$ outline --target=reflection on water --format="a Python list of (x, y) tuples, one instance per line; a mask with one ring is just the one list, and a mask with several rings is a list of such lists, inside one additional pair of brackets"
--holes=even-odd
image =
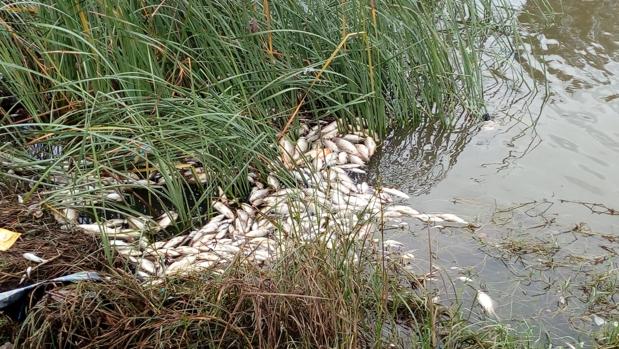
[(547, 67), (547, 74), (566, 83), (565, 90), (569, 92), (601, 85), (616, 84), (616, 62), (619, 57), (619, 22), (616, 17), (619, 12), (619, 2), (614, 0), (572, 1), (550, 0), (549, 4), (551, 9), (557, 13), (551, 20), (547, 21), (534, 3), (530, 0), (524, 7), (522, 13), (519, 17), (525, 35), (538, 39), (531, 42), (530, 50), (534, 57), (543, 57)]
[(441, 123), (435, 122), (423, 122), (412, 129), (397, 130), (386, 142), (384, 148), (389, 150), (379, 154), (381, 164), (389, 164), (387, 171), (381, 171), (382, 167), (375, 165), (370, 172), (370, 180), (375, 181), (379, 178), (393, 184), (413, 195), (428, 194), (433, 186), (444, 178), (457, 161), (458, 157), (472, 137), (472, 129), (479, 128), (478, 122), (472, 118), (462, 118), (465, 119), (452, 128), (448, 127)]
[[(488, 65), (486, 76), (486, 94), (489, 110), (496, 118), (490, 128), (466, 119), (451, 130), (431, 123), (419, 125), (416, 129), (392, 135), (374, 164), (370, 178), (413, 194), (410, 204), (423, 212), (452, 212), (478, 224), (479, 228), (471, 231), (428, 229), (417, 226), (394, 234), (417, 250), (422, 271), (426, 266), (427, 236), (431, 239), (434, 262), (453, 278), (464, 273), (472, 276), (479, 287), (486, 287), (499, 304), (498, 312), (507, 323), (529, 320), (526, 325), (537, 329), (557, 344), (590, 342), (589, 332), (597, 326), (591, 321), (593, 314), (619, 318), (619, 309), (614, 298), (592, 301), (591, 291), (606, 288), (607, 293), (616, 296), (619, 277), (616, 267), (619, 260), (619, 215), (591, 213), (591, 203), (598, 203), (619, 210), (619, 17), (619, 0), (568, 1), (545, 0), (555, 14), (543, 13), (533, 0), (520, 4), (519, 19), (523, 43), (518, 54), (499, 52), (503, 57), (512, 56), (512, 65)], [(606, 285), (595, 284), (596, 275), (605, 275)], [(493, 49), (492, 37), (485, 47)], [(603, 273), (614, 269), (610, 276)], [(460, 287), (466, 296), (467, 288)]]

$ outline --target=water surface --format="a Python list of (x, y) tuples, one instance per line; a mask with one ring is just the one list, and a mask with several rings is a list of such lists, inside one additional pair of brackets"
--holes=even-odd
[[(454, 293), (474, 294), (473, 289), (485, 289), (498, 301), (501, 320), (516, 326), (529, 327), (558, 344), (589, 342), (589, 333), (597, 327), (592, 319), (594, 314), (608, 320), (619, 317), (619, 310), (616, 305), (619, 226), (619, 214), (606, 208), (619, 209), (619, 18), (619, 1), (610, 0), (570, 1), (550, 0), (550, 5), (555, 14), (543, 13), (530, 1), (519, 5), (520, 32), (523, 40), (522, 52), (498, 52), (511, 60), (512, 68), (486, 70), (487, 108), (494, 119), (484, 123), (471, 119), (462, 121), (452, 130), (435, 123), (421, 124), (414, 129), (392, 134), (372, 168), (371, 179), (400, 189), (412, 195), (409, 204), (421, 211), (454, 213), (476, 224), (478, 229), (437, 229), (417, 225), (392, 234), (416, 251), (420, 261), (429, 261), (427, 237), (430, 237), (434, 263), (455, 283), (446, 288), (444, 297), (453, 299)], [(469, 287), (452, 278), (467, 274), (474, 280)], [(484, 317), (469, 301), (468, 306), (475, 316)], [(493, 42), (489, 40), (488, 47), (491, 51)], [(428, 263), (419, 263), (420, 270)]]

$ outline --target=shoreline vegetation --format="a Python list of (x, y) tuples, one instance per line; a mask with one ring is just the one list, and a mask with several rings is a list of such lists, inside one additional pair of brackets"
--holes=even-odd
[[(81, 282), (33, 294), (26, 318), (16, 321), (0, 313), (0, 345), (6, 340), (21, 348), (170, 347), (302, 347), (519, 348), (536, 347), (539, 343), (488, 316), (488, 323), (470, 324), (456, 309), (440, 305), (424, 288), (429, 275), (416, 275), (406, 268), (415, 258), (383, 235), (399, 214), (432, 223), (469, 224), (453, 215), (426, 215), (396, 203), (399, 191), (363, 183), (364, 168), (379, 142), (392, 127), (401, 127), (426, 118), (438, 118), (449, 124), (459, 117), (477, 117), (485, 113), (479, 62), (484, 39), (495, 33), (509, 33), (514, 24), (509, 9), (489, 1), (301, 1), (71, 1), (13, 1), (0, 3), (0, 227), (24, 233), (0, 264), (0, 291), (16, 288), (30, 265), (21, 255), (30, 251), (50, 260), (27, 271), (25, 284), (84, 270), (96, 270), (105, 278), (100, 282)], [(480, 291), (479, 301), (489, 314), (493, 304)], [(211, 259), (213, 252), (226, 253), (224, 266)], [(284, 189), (281, 202), (268, 202)], [(248, 244), (251, 237), (267, 244)]]

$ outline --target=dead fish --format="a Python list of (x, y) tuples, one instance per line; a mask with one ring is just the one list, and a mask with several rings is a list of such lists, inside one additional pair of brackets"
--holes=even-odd
[(412, 217), (424, 222), (427, 223), (433, 222), (434, 223), (443, 221), (444, 220), (440, 218), (432, 215), (424, 214), (416, 214), (418, 215), (413, 215)]
[(188, 181), (191, 183), (207, 183), (208, 179), (208, 178), (206, 173), (193, 173), (185, 177), (188, 177)]
[[(219, 222), (209, 222), (198, 230), (199, 234), (205, 235), (206, 234), (210, 234), (216, 232), (220, 224)], [(197, 240), (199, 239), (195, 239), (193, 240)]]
[(300, 165), (306, 162), (315, 158), (323, 158), (333, 152), (328, 148), (318, 148), (310, 150), (304, 154), (303, 153), (303, 158), (297, 163)]
[(270, 253), (268, 251), (260, 250), (256, 250), (253, 255), (254, 259), (258, 261), (265, 261), (270, 259), (271, 257)]
[(240, 250), (240, 248), (236, 246), (224, 244), (218, 244), (214, 249), (214, 251), (219, 252), (223, 252), (238, 253)]
[(370, 223), (367, 223), (360, 226), (357, 233), (359, 239), (365, 239), (365, 238), (370, 236), (374, 233), (375, 229), (376, 228), (374, 224)]
[(139, 259), (134, 257), (130, 257), (130, 260), (136, 264), (137, 264), (146, 272), (153, 275), (157, 275), (157, 268), (155, 264), (151, 261), (145, 258), (141, 258)]
[(160, 216), (157, 223), (160, 229), (165, 229), (169, 226), (174, 222), (175, 222), (178, 217), (177, 213), (173, 211), (169, 211)]
[(272, 175), (268, 175), (267, 180), (267, 184), (273, 188), (275, 190), (279, 190), (281, 187), (281, 185), (279, 181), (276, 177)]
[(391, 195), (397, 196), (399, 197), (407, 200), (411, 197), (401, 191), (398, 190), (393, 188), (382, 187), (381, 190)]
[(321, 129), (320, 132), (324, 134), (327, 133), (331, 132), (335, 130), (337, 131), (337, 121), (333, 121)]
[[(333, 167), (336, 169), (347, 170), (353, 169), (357, 169), (365, 166), (363, 165), (355, 164), (351, 163), (347, 163), (345, 164), (341, 164)], [(337, 171), (341, 173), (343, 172), (339, 171)]]
[(122, 240), (112, 239), (108, 241), (109, 245), (117, 247), (127, 246), (131, 246), (132, 245)]
[(299, 153), (303, 153), (306, 152), (309, 147), (309, 144), (306, 138), (302, 137), (301, 137), (297, 140), (297, 144), (296, 147)]
[(194, 269), (208, 269), (216, 265), (217, 263), (214, 261), (202, 260), (204, 261), (199, 261), (194, 264)]
[(35, 263), (44, 263), (48, 261), (38, 256), (33, 253), (27, 252), (22, 255), (24, 258)]
[(391, 210), (400, 212), (405, 215), (411, 216), (412, 217), (416, 215), (419, 215), (419, 212), (408, 206), (402, 205), (395, 205), (387, 207), (387, 210)]
[(428, 222), (436, 223), (443, 222), (445, 221), (441, 218), (433, 215), (429, 215)]
[(227, 225), (226, 224), (225, 229), (219, 229), (217, 235), (216, 233), (215, 239), (219, 240), (226, 236), (228, 233), (228, 231), (229, 225)]
[(323, 139), (329, 139), (333, 138), (337, 136), (337, 129), (331, 131), (323, 133), (321, 137)]
[(79, 214), (77, 210), (72, 208), (66, 208), (62, 210), (67, 223), (73, 223), (77, 222), (77, 221)]
[(593, 313), (592, 318), (596, 326), (601, 326), (605, 325), (607, 321), (603, 318)]
[(360, 136), (355, 134), (347, 134), (342, 137), (343, 139), (348, 141), (352, 143), (358, 143), (364, 140), (363, 137)]
[(312, 130), (305, 135), (305, 137), (309, 143), (310, 143), (314, 142), (320, 138), (320, 135), (318, 131), (318, 126), (315, 126)]
[(250, 205), (245, 203), (243, 203), (242, 205), (241, 203), (241, 208), (248, 214), (250, 218), (254, 218), (256, 213), (256, 209)]
[(368, 153), (369, 157), (372, 157), (376, 150), (377, 145), (376, 144), (374, 140), (371, 136), (367, 136), (364, 143), (368, 150)]
[(171, 258), (175, 258), (180, 256), (182, 254), (181, 253), (172, 248), (162, 248), (152, 252), (151, 254), (158, 256), (165, 256)]
[(454, 222), (464, 224), (468, 224), (468, 222), (461, 218), (453, 214), (438, 214), (436, 216), (446, 221), (450, 222)]
[(122, 255), (127, 257), (131, 256), (135, 257), (139, 257), (143, 255), (143, 252), (136, 248), (131, 246), (122, 246), (115, 248), (116, 252)]
[(364, 166), (365, 164), (365, 163), (359, 156), (351, 154), (349, 154), (348, 158), (351, 163), (360, 165)]
[(363, 182), (359, 185), (358, 186), (359, 192), (362, 193), (367, 194), (365, 193), (370, 193), (370, 188), (367, 182)]
[(132, 227), (136, 229), (141, 230), (145, 229), (147, 226), (147, 219), (142, 217), (134, 217), (130, 216), (128, 217), (127, 218), (127, 223)]
[(234, 222), (234, 227), (235, 231), (231, 233), (233, 234), (236, 232), (240, 233), (244, 233), (248, 228), (247, 226), (239, 216)]
[(342, 138), (336, 138), (335, 137), (334, 142), (340, 150), (352, 155), (357, 155), (358, 151), (354, 144)]
[(327, 139), (323, 139), (322, 142), (322, 143), (325, 147), (329, 149), (333, 152), (339, 152), (340, 150), (336, 144), (332, 141)]
[(86, 233), (95, 234), (114, 234), (119, 233), (121, 229), (119, 228), (109, 228), (99, 224), (80, 224), (76, 226), (81, 229)]
[(218, 201), (213, 204), (213, 208), (222, 214), (227, 218), (230, 219), (234, 219), (235, 217), (233, 211), (220, 201)]
[(286, 138), (282, 138), (280, 141), (280, 148), (283, 152), (284, 154), (288, 156), (292, 156), (293, 155), (295, 150), (295, 146), (287, 139)]
[(111, 228), (121, 227), (128, 222), (124, 219), (109, 219), (105, 221), (104, 224), (106, 227)]
[(200, 252), (202, 253), (198, 253), (196, 256), (198, 260), (213, 261), (213, 262), (218, 261), (221, 259), (219, 256), (213, 253), (209, 252)]
[(464, 283), (468, 283), (473, 281), (472, 279), (464, 276), (459, 276), (461, 277), (457, 277), (458, 280), (464, 282)]
[(341, 185), (339, 187), (336, 183), (335, 186), (336, 188), (340, 190), (344, 189), (345, 187), (348, 191), (348, 193), (356, 193), (358, 192), (357, 188), (352, 181), (341, 180), (341, 181), (337, 182)]
[(250, 238), (263, 237), (267, 235), (268, 235), (269, 231), (268, 230), (263, 228), (258, 228), (260, 229), (250, 231), (245, 234), (246, 237)]
[(158, 249), (163, 248), (163, 246), (168, 242), (166, 241), (158, 241), (156, 242), (155, 242), (150, 246), (154, 249)]
[(347, 164), (348, 162), (348, 154), (345, 152), (343, 151), (338, 154), (338, 156), (337, 163), (341, 165)]
[(244, 225), (251, 225), (252, 223), (250, 220), (251, 217), (250, 216), (242, 207), (241, 209), (237, 209), (236, 212), (237, 220), (241, 221)]
[(197, 240), (192, 244), (192, 247), (197, 247), (201, 245), (205, 244), (214, 239), (215, 239), (217, 234), (204, 234)]
[(199, 249), (193, 247), (187, 246), (177, 246), (174, 250), (179, 253), (183, 255), (190, 255), (199, 253)]
[(359, 207), (366, 207), (369, 205), (370, 201), (367, 199), (359, 196), (347, 195), (334, 190), (332, 193), (332, 202), (339, 205), (347, 205)]
[(312, 162), (313, 171), (317, 172), (321, 170), (323, 168), (324, 162), (323, 158), (319, 157), (316, 157)]
[(120, 194), (116, 192), (114, 192), (107, 194), (105, 197), (105, 199), (112, 201), (121, 202), (123, 201), (123, 196)]
[(195, 261), (196, 259), (196, 255), (190, 255), (184, 257), (168, 266), (165, 271), (166, 276), (167, 275), (171, 275), (189, 270), (191, 266)]
[(177, 246), (182, 242), (189, 236), (186, 235), (179, 235), (181, 236), (177, 236), (170, 239), (163, 245), (163, 248), (173, 248)]
[(348, 172), (355, 173), (365, 175), (367, 172), (358, 168), (352, 168), (348, 170), (350, 171)]
[(499, 319), (494, 309), (494, 302), (487, 293), (478, 290), (476, 299), (480, 305), (484, 310), (487, 314), (491, 315), (498, 319)]
[(253, 204), (256, 200), (265, 198), (270, 193), (270, 189), (259, 189), (261, 190), (256, 190), (252, 192), (249, 198), (249, 202)]
[(365, 162), (369, 162), (370, 160), (369, 152), (367, 147), (365, 145), (361, 144), (355, 144), (355, 146), (357, 149), (358, 156)]
[(325, 165), (328, 166), (332, 166), (337, 164), (338, 156), (339, 155), (335, 152), (331, 152), (324, 157)]
[(384, 218), (399, 218), (403, 216), (403, 215), (400, 211), (394, 210), (387, 210), (382, 214)]
[(383, 243), (384, 246), (388, 248), (400, 248), (404, 247), (404, 244), (398, 241), (394, 240), (384, 240)]

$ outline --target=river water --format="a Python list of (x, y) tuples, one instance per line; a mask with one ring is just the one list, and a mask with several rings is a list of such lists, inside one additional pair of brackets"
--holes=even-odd
[[(411, 194), (408, 204), (421, 211), (454, 213), (474, 223), (475, 229), (429, 228), (410, 221), (411, 228), (392, 232), (392, 236), (407, 243), (417, 256), (419, 273), (430, 266), (429, 249), (432, 253), (432, 263), (440, 270), (437, 291), (445, 303), (457, 298), (463, 301), (463, 315), (487, 319), (473, 302), (476, 289), (485, 289), (495, 300), (500, 321), (520, 329), (529, 329), (536, 337), (561, 345), (591, 344), (592, 333), (602, 327), (602, 323), (619, 319), (619, 310), (616, 304), (618, 293), (619, 211), (619, 184), (619, 0), (548, 0), (552, 12), (541, 10), (531, 1), (518, 4), (522, 49), (517, 54), (504, 54), (511, 61), (506, 69), (488, 68), (485, 79), (488, 110), (494, 119), (490, 121), (464, 120), (451, 129), (436, 123), (423, 124), (405, 132), (398, 131), (390, 136), (373, 165), (370, 178)], [(460, 275), (474, 280), (466, 284), (457, 280)]]

